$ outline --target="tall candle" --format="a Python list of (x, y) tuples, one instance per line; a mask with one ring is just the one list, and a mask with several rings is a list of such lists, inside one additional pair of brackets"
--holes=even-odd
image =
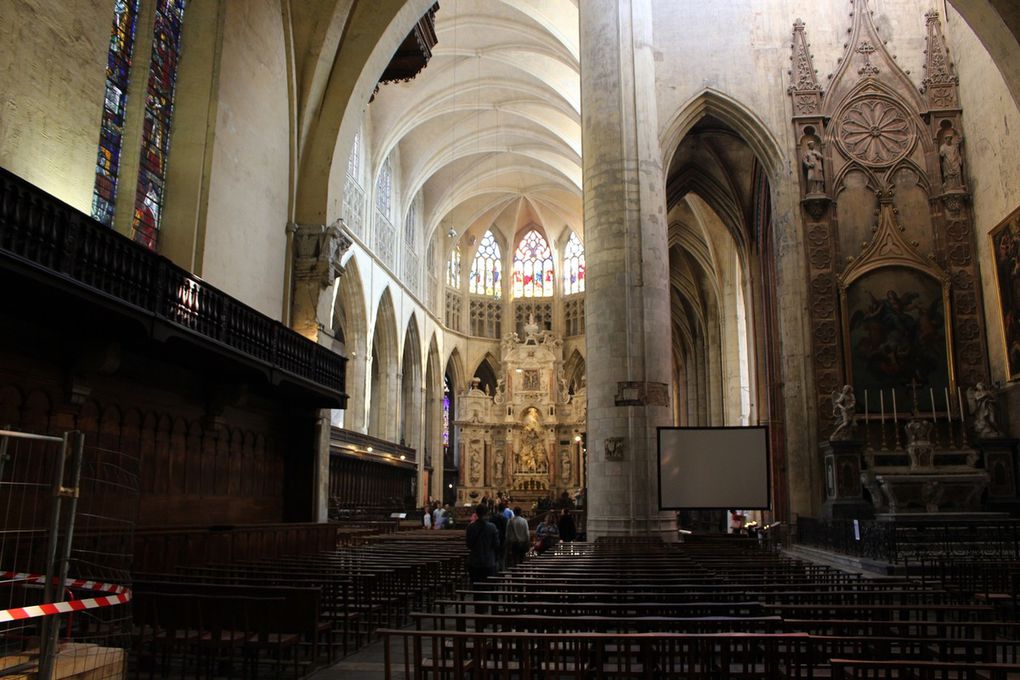
[(957, 391), (958, 395), (958, 399), (961, 423), (963, 423), (965, 419), (964, 409), (962, 395), (962, 388), (958, 386)]
[(948, 390), (948, 386), (944, 388), (945, 395), (945, 399), (947, 418), (951, 423), (952, 416), (951, 409), (951, 404)]
[(867, 416), (869, 411), (868, 406), (868, 392), (866, 388), (864, 391), (864, 410), (865, 420)]
[(931, 408), (932, 413), (933, 417), (933, 421), (937, 423), (937, 417), (934, 399), (934, 395), (933, 388), (930, 387), (929, 392), (930, 392)]
[(894, 425), (898, 423), (897, 411), (896, 396), (896, 392), (894, 387), (892, 390), (892, 412)]
[(884, 406), (884, 390), (880, 390), (880, 422), (884, 427), (884, 419), (885, 415)]

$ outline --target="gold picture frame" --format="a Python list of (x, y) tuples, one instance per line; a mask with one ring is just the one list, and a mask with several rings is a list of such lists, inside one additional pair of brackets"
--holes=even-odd
[(989, 239), (995, 275), (996, 296), (1001, 345), (1005, 361), (1006, 380), (1013, 381), (1020, 379), (1020, 206), (989, 232)]

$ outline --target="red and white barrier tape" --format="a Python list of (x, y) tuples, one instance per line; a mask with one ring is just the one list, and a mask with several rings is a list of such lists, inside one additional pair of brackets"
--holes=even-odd
[[(117, 605), (130, 601), (132, 596), (131, 590), (125, 586), (82, 579), (69, 579), (64, 581), (64, 587), (102, 592), (111, 594), (85, 599), (73, 600), (0, 610), (0, 623), (12, 621)], [(42, 584), (46, 583), (46, 577), (42, 575), (6, 571), (0, 573), (0, 581), (9, 581)]]

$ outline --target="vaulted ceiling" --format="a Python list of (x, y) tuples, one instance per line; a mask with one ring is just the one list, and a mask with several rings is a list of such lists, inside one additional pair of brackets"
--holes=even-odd
[(552, 240), (559, 240), (565, 227), (582, 232), (578, 10), (576, 0), (442, 0), (436, 19), (437, 44), (427, 67), (411, 82), (383, 86), (368, 109), (373, 147), (370, 167), (375, 169), (397, 148), (403, 185), (401, 215), (418, 192), (422, 193), (426, 238), (436, 229), (478, 237), (495, 223), (505, 243), (512, 242), (515, 230), (532, 223), (542, 225)]

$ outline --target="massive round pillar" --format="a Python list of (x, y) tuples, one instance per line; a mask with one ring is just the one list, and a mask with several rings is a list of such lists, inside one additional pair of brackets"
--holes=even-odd
[(670, 337), (669, 276), (663, 169), (659, 150), (652, 45), (651, 6), (650, 0), (581, 0), (580, 11), (583, 178), (586, 255), (586, 335), (588, 363), (588, 537), (657, 533), (668, 540), (675, 537), (675, 514), (658, 512), (657, 427), (671, 424), (670, 391)]

